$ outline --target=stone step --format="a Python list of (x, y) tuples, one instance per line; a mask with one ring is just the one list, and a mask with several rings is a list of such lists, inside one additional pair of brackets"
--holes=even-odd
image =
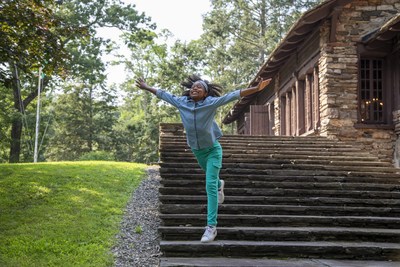
[[(257, 266), (256, 260), (270, 260), (313, 258), (312, 263), (316, 263), (318, 258), (330, 258), (342, 263), (345, 259), (379, 261), (400, 259), (400, 173), (388, 160), (383, 160), (366, 149), (366, 144), (328, 139), (324, 137), (254, 136), (225, 135), (219, 140), (224, 150), (220, 178), (225, 180), (225, 202), (219, 206), (217, 241), (204, 245), (199, 240), (206, 224), (206, 199), (204, 175), (186, 142), (181, 124), (165, 125), (160, 137), (160, 172), (162, 179), (159, 191), (161, 224), (159, 231), (162, 236), (161, 249), (163, 256), (161, 263), (167, 266), (190, 266), (191, 262), (208, 259), (206, 265), (196, 264), (192, 266), (216, 266), (216, 259), (228, 259), (232, 257), (244, 257), (224, 266), (249, 266)], [(176, 262), (182, 259), (189, 259), (182, 264)], [(342, 267), (351, 265), (334, 265)]]
[[(382, 178), (366, 178), (358, 177), (354, 178), (338, 177), (319, 177), (317, 178), (304, 176), (292, 177), (258, 177), (255, 179), (243, 178), (235, 176), (235, 177), (230, 176), (225, 178), (225, 187), (237, 188), (238, 187), (245, 188), (243, 187), (258, 188), (266, 186), (271, 186), (271, 184), (276, 183), (278, 188), (283, 183), (293, 184), (297, 186), (300, 183), (307, 188), (310, 185), (303, 185), (306, 184), (315, 184), (323, 186), (324, 184), (343, 187), (344, 186), (350, 186), (354, 184), (358, 186), (362, 186), (375, 187), (376, 186), (384, 188), (400, 188), (400, 182), (396, 179), (386, 180)], [(205, 186), (205, 176), (192, 176), (191, 179), (186, 179), (182, 177), (174, 177), (177, 179), (169, 179), (171, 178), (161, 180), (161, 184), (165, 187), (201, 187)]]
[[(229, 151), (223, 151), (223, 160), (229, 159), (231, 158), (237, 160), (236, 162), (240, 162), (240, 159), (247, 159), (247, 158), (263, 160), (284, 160), (289, 161), (298, 160), (326, 162), (341, 162), (339, 161), (349, 162), (353, 161), (358, 162), (368, 162), (372, 164), (377, 163), (383, 163), (375, 157), (371, 156), (360, 156), (357, 152), (357, 155), (345, 156), (341, 155), (339, 156), (336, 154), (327, 156), (323, 156), (313, 153), (307, 155), (301, 154), (292, 154), (288, 155), (287, 153), (281, 154), (270, 154), (248, 153), (232, 153)], [(166, 154), (164, 153), (160, 155), (160, 159), (164, 162), (170, 161), (174, 162), (178, 161), (182, 159), (192, 161), (196, 161), (195, 157), (191, 151), (183, 152), (170, 153)], [(385, 162), (383, 162), (391, 167), (393, 163)]]
[[(251, 158), (260, 159), (282, 159), (289, 160), (308, 159), (308, 160), (312, 159), (322, 161), (333, 161), (337, 160), (350, 161), (354, 160), (355, 161), (386, 162), (388, 161), (382, 161), (376, 157), (372, 157), (367, 153), (364, 154), (355, 152), (345, 152), (325, 151), (321, 152), (315, 151), (281, 151), (264, 151), (260, 152), (256, 151), (250, 151), (235, 149), (237, 150), (226, 151), (225, 149), (223, 152), (223, 159), (232, 158), (238, 160), (235, 162), (240, 162), (241, 159)], [(179, 151), (171, 151), (162, 153), (160, 157), (161, 160), (168, 158), (182, 158), (195, 159), (192, 152), (190, 150), (186, 151), (181, 150)]]
[[(224, 190), (226, 196), (265, 196), (300, 197), (344, 197), (358, 199), (363, 199), (367, 198), (374, 199), (400, 199), (400, 192), (380, 191), (351, 190), (327, 190), (317, 189), (319, 190), (311, 189), (300, 189), (292, 188), (294, 189), (277, 188), (273, 189), (257, 188), (253, 188), (249, 189), (245, 188), (229, 188), (229, 187)], [(169, 187), (159, 187), (159, 193), (163, 195), (170, 195), (174, 194), (181, 195), (206, 195), (205, 188), (191, 188)]]
[[(260, 154), (264, 154), (273, 152), (275, 153), (292, 151), (298, 153), (296, 154), (302, 153), (319, 152), (323, 153), (334, 152), (344, 154), (348, 153), (353, 154), (359, 154), (362, 156), (371, 156), (370, 152), (360, 150), (360, 149), (352, 147), (324, 147), (316, 145), (314, 146), (307, 146), (303, 147), (295, 145), (291, 146), (288, 145), (284, 146), (252, 146), (252, 147), (244, 145), (243, 146), (237, 145), (233, 145), (231, 146), (222, 146), (224, 152), (231, 153), (243, 151), (247, 151), (248, 154), (255, 153)], [(160, 151), (167, 153), (174, 152), (183, 152), (187, 151), (191, 152), (190, 148), (186, 146), (172, 145), (168, 146), (164, 146), (160, 147)]]
[[(286, 141), (278, 142), (269, 141), (259, 142), (220, 142), (223, 149), (228, 150), (231, 148), (239, 148), (252, 150), (253, 149), (281, 149), (306, 150), (310, 149), (331, 150), (335, 150), (356, 151), (362, 151), (361, 147), (352, 145), (348, 143), (317, 142), (304, 142), (300, 140), (295, 142), (284, 142)], [(187, 149), (189, 149), (189, 147), (185, 141), (175, 141), (173, 142), (163, 142), (159, 147), (166, 150), (176, 147)]]
[[(282, 215), (306, 215), (331, 216), (335, 215), (340, 216), (372, 216), (377, 217), (381, 216), (386, 217), (393, 217), (400, 216), (400, 207), (361, 207), (339, 206), (314, 206), (282, 205), (257, 205), (235, 204), (220, 204), (218, 208), (220, 214), (245, 214)], [(161, 213), (166, 214), (207, 214), (207, 204), (162, 204), (159, 209)]]
[[(284, 164), (305, 165), (315, 165), (338, 166), (345, 166), (368, 167), (382, 167), (393, 168), (392, 164), (388, 162), (380, 162), (368, 160), (363, 161), (359, 160), (355, 160), (349, 156), (347, 160), (342, 158), (341, 159), (333, 160), (331, 158), (319, 159), (312, 159), (308, 158), (302, 159), (275, 158), (267, 157), (260, 157), (257, 155), (239, 155), (235, 154), (237, 155), (232, 155), (223, 157), (223, 164), (251, 163), (272, 165), (270, 164), (280, 165)], [(161, 157), (161, 164), (176, 163), (190, 163), (197, 164), (196, 158), (192, 157), (179, 157), (176, 156), (172, 157)]]
[[(242, 146), (252, 147), (261, 146), (266, 147), (270, 146), (275, 147), (285, 146), (302, 147), (317, 147), (315, 146), (324, 147), (334, 147), (353, 148), (362, 149), (363, 145), (356, 143), (352, 144), (348, 142), (343, 142), (331, 141), (326, 139), (314, 140), (306, 140), (300, 139), (282, 140), (263, 139), (255, 140), (234, 140), (220, 139), (219, 142), (223, 147), (236, 146)], [(173, 145), (184, 146), (188, 146), (186, 138), (182, 139), (161, 139), (162, 146), (169, 146)]]
[(400, 267), (400, 261), (375, 261), (351, 260), (329, 259), (310, 259), (294, 258), (276, 259), (260, 258), (256, 259), (243, 257), (244, 258), (220, 257), (197, 257), (193, 258), (189, 257), (168, 257), (170, 258), (161, 257), (160, 263), (160, 267), (181, 267), (185, 266), (218, 267), (272, 267)]
[[(400, 199), (359, 199), (349, 198), (327, 197), (290, 197), (286, 196), (280, 197), (258, 196), (225, 196), (224, 204), (231, 204), (264, 205), (268, 204), (277, 205), (294, 205), (317, 206), (344, 206), (353, 207), (351, 206), (360, 207), (380, 207), (384, 206), (393, 208), (400, 207)], [(203, 204), (207, 202), (207, 198), (205, 195), (201, 196), (197, 195), (160, 195), (159, 199), (162, 204)]]
[[(241, 135), (233, 134), (225, 134), (219, 139), (221, 140), (226, 139), (233, 140), (231, 139), (236, 139), (238, 140), (243, 139), (247, 140), (250, 139), (255, 140), (262, 139), (260, 140), (267, 139), (289, 139), (287, 140), (294, 139), (298, 139), (298, 138), (306, 140), (329, 140), (336, 141), (336, 139), (330, 139), (326, 137), (322, 136), (295, 136), (297, 137), (291, 136), (282, 136), (284, 135), (276, 136), (255, 135), (251, 135), (239, 134)], [(160, 138), (168, 138), (166, 139), (175, 138), (185, 138), (185, 134), (182, 130), (180, 134), (178, 132), (174, 132), (174, 134), (162, 134), (166, 132), (162, 131), (164, 132), (160, 134)]]
[[(218, 139), (220, 143), (261, 143), (263, 142), (275, 144), (284, 143), (311, 143), (309, 144), (318, 143), (341, 144), (347, 145), (352, 144), (355, 146), (362, 146), (365, 145), (361, 142), (351, 142), (343, 141), (335, 139), (329, 139), (325, 137), (321, 137), (315, 136), (316, 137), (304, 136), (295, 136), (297, 137), (289, 136), (252, 136), (230, 135), (225, 135)], [(160, 139), (162, 143), (166, 143), (177, 142), (186, 143), (186, 135), (172, 136), (162, 136), (161, 134)]]
[(288, 257), (311, 258), (351, 259), (364, 260), (398, 260), (400, 253), (400, 244), (396, 243), (362, 242), (334, 242), (330, 241), (310, 242), (293, 241), (289, 242), (281, 241), (247, 241), (225, 240), (219, 240), (213, 242), (204, 244), (198, 241), (161, 241), (160, 246), (164, 257), (182, 257), (180, 256), (192, 257), (201, 255), (201, 257), (217, 257), (222, 256), (227, 257), (231, 256), (238, 257), (252, 257), (275, 258)]
[[(279, 152), (280, 151), (291, 151), (306, 152), (313, 151), (326, 152), (361, 153), (361, 155), (372, 155), (367, 151), (365, 151), (360, 148), (348, 145), (339, 146), (325, 145), (325, 146), (317, 144), (309, 145), (292, 144), (272, 145), (266, 145), (258, 144), (260, 145), (248, 144), (235, 144), (225, 145), (221, 144), (224, 151), (232, 153), (232, 151), (248, 151), (249, 154), (253, 151), (257, 151), (254, 153), (273, 151)], [(183, 151), (192, 151), (186, 144), (176, 144), (172, 143), (170, 144), (164, 144), (159, 147), (160, 151), (165, 152), (176, 151), (174, 152)]]
[[(330, 216), (306, 215), (275, 215), (253, 214), (219, 214), (218, 219), (218, 225), (229, 227), (246, 226), (251, 227), (255, 226), (260, 227), (277, 227), (281, 226), (286, 227), (359, 227), (372, 228), (395, 229), (400, 229), (400, 218), (398, 217), (355, 216), (340, 216), (336, 215)], [(206, 223), (206, 216), (203, 214), (160, 214), (163, 226), (199, 226), (203, 227)]]
[[(326, 137), (322, 136), (295, 136), (297, 137), (291, 136), (276, 136), (254, 135), (245, 135), (229, 134), (225, 134), (219, 139), (222, 140), (226, 139), (231, 140), (260, 140), (271, 139), (280, 140), (278, 139), (287, 140), (297, 139), (312, 140), (323, 140), (336, 141), (341, 142), (336, 139), (330, 139)], [(160, 138), (165, 139), (172, 139), (176, 138), (181, 139), (185, 139), (186, 137), (185, 133), (183, 131), (179, 132), (181, 133), (175, 132), (172, 134), (163, 134), (167, 132), (164, 132), (164, 131), (160, 134)]]
[[(400, 229), (361, 228), (337, 227), (245, 227), (240, 226), (236, 227), (217, 227), (217, 239), (230, 240), (259, 241), (355, 241), (368, 242), (373, 240), (373, 242), (383, 242), (400, 243)], [(160, 226), (159, 230), (162, 240), (178, 240), (182, 241), (197, 240), (201, 237), (204, 231), (204, 227), (191, 227), (169, 226)]]
[[(337, 182), (326, 182), (322, 183), (318, 182), (310, 182), (308, 183), (292, 181), (285, 181), (281, 182), (269, 181), (245, 183), (242, 181), (235, 183), (229, 179), (225, 181), (225, 187), (227, 191), (231, 188), (240, 188), (250, 190), (253, 188), (274, 189), (309, 189), (320, 190), (318, 189), (327, 190), (354, 190), (379, 191), (383, 191), (400, 192), (400, 184), (390, 184), (368, 183), (355, 183), (349, 182), (345, 183)], [(192, 189), (196, 187), (199, 188), (205, 188), (205, 181), (193, 181), (193, 183), (181, 181), (180, 183), (175, 184), (181, 188), (187, 188)]]
[[(289, 176), (281, 175), (266, 175), (250, 174), (246, 175), (228, 174), (230, 175), (221, 174), (219, 178), (223, 179), (233, 185), (237, 185), (244, 186), (248, 184), (252, 184), (265, 181), (272, 182), (301, 182), (305, 183), (312, 182), (321, 182), (319, 183), (328, 182), (351, 183), (371, 183), (394, 184), (400, 184), (400, 178), (388, 178), (382, 175), (381, 176), (377, 175), (376, 177), (369, 177), (357, 176), (353, 177), (343, 176), (323, 176), (293, 175)], [(186, 183), (195, 182), (199, 181), (204, 182), (205, 177), (204, 173), (194, 174), (184, 174), (178, 175), (174, 174), (164, 173), (161, 183), (167, 185), (175, 183)]]
[[(263, 143), (279, 144), (286, 143), (317, 144), (343, 145), (349, 145), (350, 143), (345, 141), (341, 141), (333, 139), (329, 139), (324, 137), (299, 137), (277, 136), (250, 136), (228, 135), (224, 135), (218, 140), (222, 144), (239, 144), (246, 143), (244, 144)], [(159, 140), (163, 143), (179, 143), (186, 144), (186, 135), (181, 135), (179, 136), (161, 136)], [(363, 143), (355, 142), (350, 144), (359, 147), (363, 147)]]
[(377, 158), (365, 152), (359, 153), (351, 153), (351, 155), (341, 155), (337, 153), (329, 153), (328, 157), (320, 154), (321, 153), (315, 153), (303, 154), (295, 152), (289, 154), (285, 153), (267, 154), (254, 153), (248, 152), (234, 153), (234, 151), (224, 151), (224, 156), (228, 157), (239, 158), (243, 158), (243, 154), (245, 158), (249, 157), (256, 158), (285, 159), (293, 160), (300, 159), (319, 160), (342, 161), (352, 161), (350, 160), (359, 161), (366, 161), (381, 162)]
[[(399, 174), (395, 173), (391, 170), (387, 172), (382, 173), (378, 168), (372, 172), (373, 168), (366, 170), (348, 170), (333, 166), (323, 167), (320, 169), (316, 169), (310, 165), (301, 169), (297, 169), (289, 168), (285, 166), (281, 166), (281, 168), (257, 169), (251, 169), (243, 165), (242, 169), (237, 167), (231, 168), (227, 168), (223, 167), (220, 172), (221, 176), (239, 175), (252, 175), (256, 174), (259, 175), (282, 176), (298, 175), (305, 176), (320, 176), (324, 175), (329, 176), (335, 176), (360, 177), (358, 176), (367, 177), (376, 177), (399, 178)], [(185, 177), (185, 175), (202, 174), (204, 175), (204, 173), (201, 169), (197, 168), (193, 169), (183, 168), (164, 168), (166, 167), (160, 169), (160, 173), (162, 176), (170, 174)]]
[[(306, 147), (302, 148), (290, 147), (258, 147), (251, 147), (253, 148), (236, 146), (228, 147), (224, 146), (223, 149), (224, 152), (233, 153), (245, 153), (245, 151), (250, 154), (274, 154), (285, 153), (289, 156), (291, 153), (298, 154), (307, 154), (316, 153), (324, 155), (352, 155), (350, 154), (359, 155), (369, 155), (369, 152), (363, 152), (356, 148), (348, 147), (350, 148), (330, 148), (330, 149), (318, 147)], [(174, 145), (169, 147), (160, 147), (159, 151), (166, 154), (180, 152), (185, 151), (191, 152), (190, 148), (183, 146)]]
[[(364, 172), (368, 172), (370, 173), (375, 172), (383, 174), (384, 173), (393, 173), (397, 174), (398, 170), (396, 168), (384, 166), (353, 166), (317, 164), (301, 164), (294, 161), (289, 163), (283, 164), (278, 164), (270, 163), (270, 164), (254, 162), (239, 163), (235, 162), (223, 162), (223, 168), (221, 171), (225, 169), (240, 169), (263, 170), (282, 169), (286, 170), (290, 169), (303, 170), (320, 170), (335, 171), (333, 170), (352, 172), (350, 171)], [(187, 170), (200, 172), (202, 171), (198, 163), (194, 162), (193, 163), (177, 162), (160, 162), (159, 164), (162, 169), (165, 170), (173, 169), (173, 173), (178, 173), (181, 171), (187, 172)]]

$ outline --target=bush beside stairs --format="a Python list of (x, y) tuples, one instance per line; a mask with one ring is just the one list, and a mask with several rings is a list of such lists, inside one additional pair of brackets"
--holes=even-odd
[(206, 222), (206, 205), (205, 178), (186, 142), (181, 124), (160, 124), (160, 172), (161, 176), (160, 199), (160, 212), (161, 224), (159, 231), (161, 238), (160, 246), (162, 253), (161, 266), (219, 266), (216, 262), (232, 262), (231, 266), (268, 266), (261, 263), (266, 260), (299, 259), (330, 259), (336, 262), (354, 260), (387, 262), (400, 260), (400, 175), (390, 162), (381, 161), (356, 143), (333, 140), (322, 137), (306, 137), (225, 135), (220, 140), (224, 154), (220, 178), (225, 180), (225, 202), (219, 206), (218, 233), (215, 242), (204, 244), (200, 242)]

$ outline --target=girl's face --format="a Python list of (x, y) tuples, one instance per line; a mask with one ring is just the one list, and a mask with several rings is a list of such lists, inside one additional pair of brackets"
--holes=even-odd
[(199, 101), (203, 99), (207, 96), (207, 92), (206, 91), (203, 87), (200, 82), (195, 82), (192, 86), (190, 90), (190, 96), (195, 102)]

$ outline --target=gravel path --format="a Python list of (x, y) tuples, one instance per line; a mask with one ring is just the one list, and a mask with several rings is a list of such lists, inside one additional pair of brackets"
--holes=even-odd
[(115, 267), (130, 267), (134, 266), (147, 267), (159, 266), (159, 263), (161, 254), (159, 245), (160, 243), (160, 237), (158, 233), (158, 227), (160, 223), (158, 207), (159, 209), (158, 190), (160, 183), (159, 169), (158, 166), (152, 166), (147, 169), (147, 178), (144, 179), (133, 194), (131, 199), (128, 203), (122, 223), (120, 232), (117, 236), (117, 242), (112, 251), (115, 257)]

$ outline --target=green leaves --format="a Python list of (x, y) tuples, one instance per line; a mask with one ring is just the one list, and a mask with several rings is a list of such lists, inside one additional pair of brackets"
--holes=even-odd
[(116, 113), (115, 100), (115, 96), (112, 91), (101, 91), (93, 85), (87, 85), (82, 82), (81, 87), (70, 84), (70, 90), (63, 95), (59, 96), (54, 103), (55, 119), (53, 130), (46, 152), (47, 159), (54, 160), (77, 160), (83, 155), (97, 150), (111, 152), (113, 148), (111, 144), (113, 140), (113, 127), (116, 122), (115, 113)]
[(316, 0), (298, 1), (259, 0), (255, 1), (243, 0), (228, 1), (217, 0), (212, 0), (213, 10), (205, 16), (203, 25), (204, 33), (201, 39), (205, 48), (207, 61), (207, 66), (206, 71), (212, 77), (229, 88), (235, 88), (250, 81), (269, 55), (286, 33), (289, 28), (299, 16), (305, 10), (320, 2)]
[[(88, 120), (86, 115), (90, 114), (91, 122), (83, 125), (90, 125), (91, 131), (78, 131), (82, 140), (88, 140), (88, 150), (96, 149), (89, 143), (104, 143), (106, 138), (93, 139), (93, 131), (100, 129), (110, 130), (114, 119), (112, 107), (114, 103), (109, 93), (111, 90), (105, 88), (105, 65), (101, 57), (103, 52), (110, 53), (114, 47), (106, 40), (96, 36), (96, 29), (100, 27), (107, 27), (119, 30), (135, 37), (132, 41), (139, 42), (146, 40), (150, 41), (155, 35), (150, 31), (155, 27), (145, 15), (138, 13), (133, 5), (124, 5), (121, 1), (113, 0), (87, 1), (69, 0), (60, 1), (46, 0), (41, 1), (21, 0), (9, 0), (0, 2), (0, 66), (0, 83), (5, 88), (4, 92), (10, 94), (5, 99), (12, 99), (16, 111), (22, 116), (14, 116), (12, 122), (6, 126), (0, 132), (7, 132), (12, 126), (10, 161), (17, 162), (25, 144), (20, 142), (23, 134), (29, 132), (29, 124), (25, 123), (23, 129), (21, 119), (25, 117), (24, 110), (29, 110), (29, 106), (38, 95), (36, 74), (40, 65), (46, 75), (41, 91), (45, 93), (52, 85), (60, 91), (59, 85), (66, 85), (60, 82), (60, 78), (78, 86), (62, 88), (68, 90), (81, 90), (82, 94), (77, 93), (76, 103), (84, 102), (89, 99), (98, 105), (102, 105), (102, 109), (96, 114), (91, 114), (92, 109), (84, 108), (75, 122)], [(7, 138), (2, 138), (0, 142), (1, 154), (5, 154), (4, 143)], [(108, 95), (99, 102), (93, 100), (103, 94)], [(92, 94), (86, 95), (87, 90), (91, 90)], [(7, 120), (0, 117), (0, 122)], [(69, 154), (68, 158), (75, 158)], [(9, 117), (5, 113), (4, 118)], [(77, 150), (85, 149), (81, 147)]]
[(62, 32), (58, 31), (62, 23), (55, 15), (52, 7), (54, 7), (54, 1), (47, 0), (43, 1), (26, 1), (6, 1), (1, 5), (0, 12), (0, 38), (2, 41), (0, 45), (0, 63), (10, 62), (17, 62), (19, 67), (25, 71), (29, 71), (38, 67), (40, 63), (47, 62), (46, 71), (49, 72), (59, 69), (59, 59), (67, 56), (63, 48), (63, 43), (61, 38), (71, 34), (73, 29), (65, 27)]

